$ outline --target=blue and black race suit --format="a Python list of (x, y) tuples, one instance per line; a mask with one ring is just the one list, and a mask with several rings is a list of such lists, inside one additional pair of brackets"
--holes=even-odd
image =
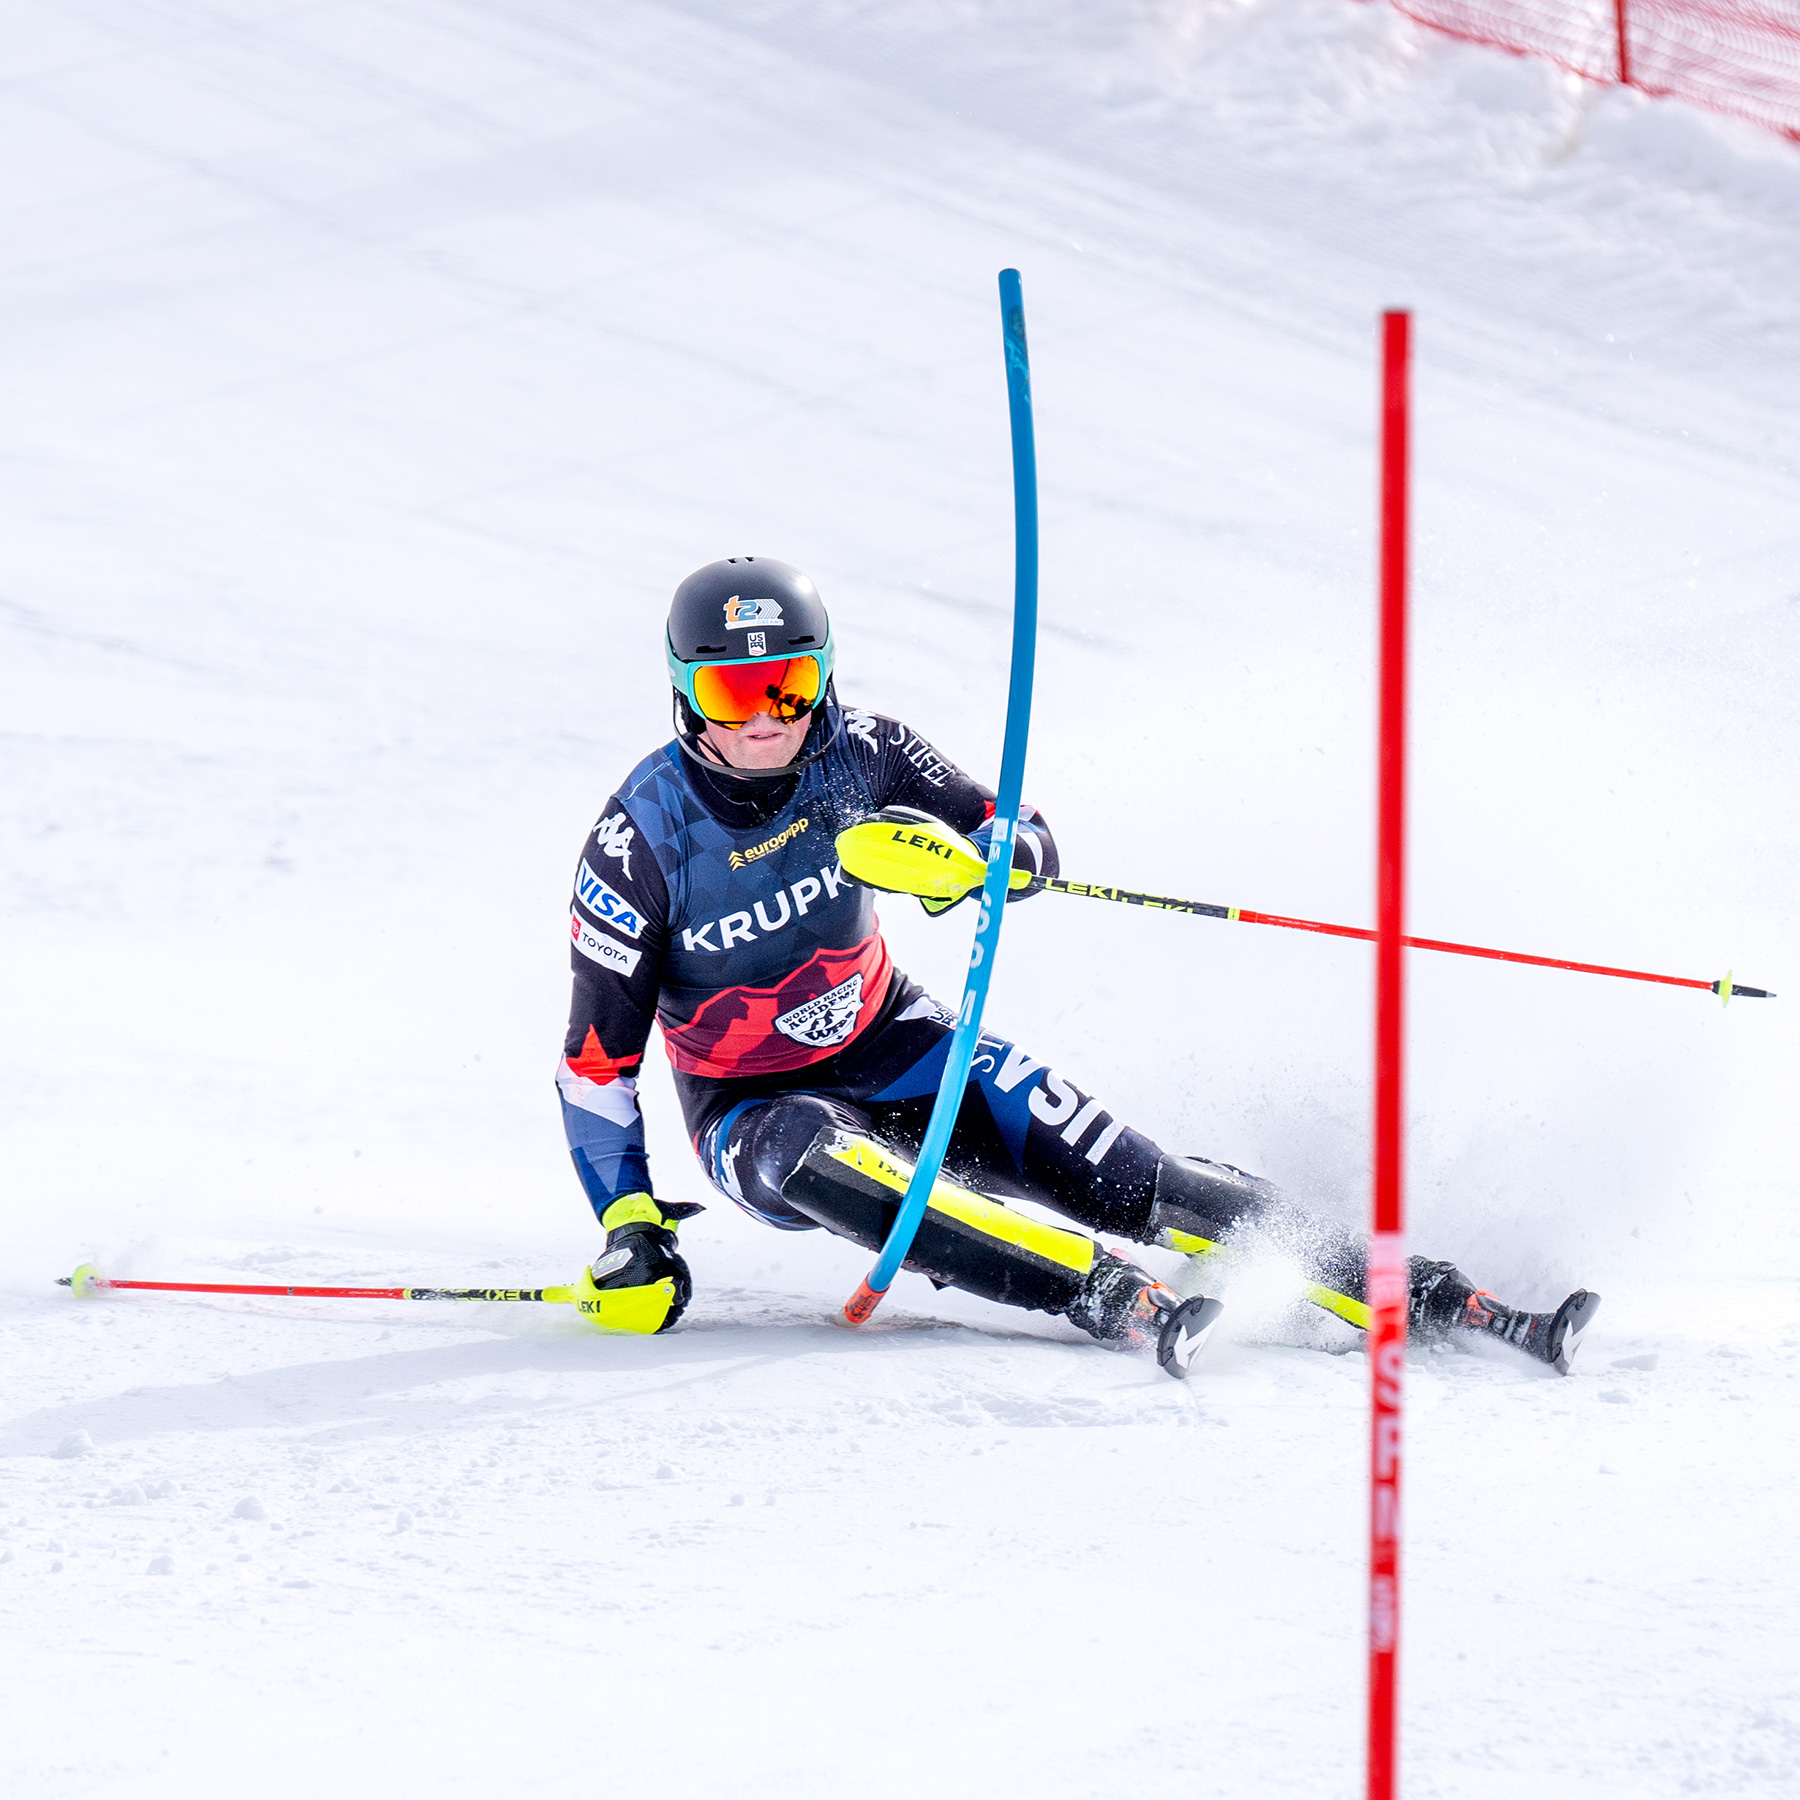
[[(942, 1074), (955, 1018), (891, 964), (870, 891), (846, 879), (833, 850), (837, 832), (890, 804), (918, 807), (987, 847), (995, 797), (896, 719), (832, 705), (815, 715), (797, 771), (784, 781), (748, 785), (711, 772), (673, 742), (641, 761), (606, 805), (583, 847), (570, 912), (573, 1001), (558, 1081), (572, 1158), (597, 1216), (623, 1195), (652, 1191), (635, 1082), (653, 1019), (661, 1025), (689, 1135), (711, 1181), (740, 1206), (778, 1229), (827, 1228), (872, 1246), (883, 1240), (897, 1197), (842, 1175), (818, 1146), (844, 1132), (916, 1154)], [(1246, 1220), (1272, 1221), (1314, 1282), (1312, 1298), (1356, 1323), (1366, 1323), (1362, 1240), (1296, 1209), (1273, 1185), (1203, 1158), (1168, 1156), (1092, 1096), (1000, 1036), (981, 1036), (944, 1168), (979, 1195), (1036, 1201), (1094, 1230), (1135, 1240), (1210, 1244)], [(935, 1197), (907, 1265), (979, 1294), (1052, 1312), (1067, 1311), (1093, 1258), (1087, 1239), (1028, 1246), (1026, 1227), (969, 1216), (938, 1217)], [(1414, 1325), (1453, 1322), (1474, 1289), (1451, 1265), (1412, 1259)], [(1056, 846), (1039, 812), (1022, 808), (1013, 861), (1041, 878), (1058, 874)]]
[[(890, 803), (918, 807), (986, 845), (994, 796), (901, 722), (875, 713), (829, 709), (817, 719), (801, 755), (828, 746), (789, 781), (752, 789), (706, 770), (673, 743), (644, 759), (609, 800), (583, 848), (570, 914), (574, 995), (559, 1082), (572, 1157), (597, 1215), (621, 1194), (651, 1190), (635, 1083), (653, 1017), (661, 1025), (690, 1136), (711, 1180), (740, 1205), (775, 1226), (803, 1230), (817, 1223), (781, 1197), (787, 1150), (746, 1158), (745, 1144), (770, 1137), (767, 1101), (808, 1095), (899, 1149), (917, 1147), (941, 1076), (953, 1017), (892, 965), (875, 913), (875, 894), (844, 878), (833, 848), (836, 832)], [(984, 1192), (1041, 1201), (1098, 1230), (1144, 1236), (1161, 1152), (1100, 1102), (1002, 1038), (982, 1037), (946, 1168)], [(1059, 872), (1055, 845), (1039, 812), (1023, 808), (1014, 861), (1044, 877)]]

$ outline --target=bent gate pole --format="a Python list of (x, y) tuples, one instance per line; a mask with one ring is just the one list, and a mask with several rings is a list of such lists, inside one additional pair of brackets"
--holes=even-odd
[(1408, 460), (1410, 314), (1390, 311), (1383, 316), (1379, 634), (1378, 866), (1373, 1213), (1366, 1291), (1371, 1313), (1368, 1347), (1371, 1381), (1368, 1649), (1367, 1800), (1394, 1800), (1398, 1784), (1398, 1672), (1400, 1615), (1400, 1518), (1404, 1358), (1409, 1283), (1403, 1236), (1404, 1044), (1403, 983), (1407, 762), (1407, 630)]
[(871, 1317), (902, 1264), (920, 1224), (952, 1134), (977, 1043), (1004, 912), (1023, 782), (1034, 678), (1038, 565), (1037, 488), (1028, 352), (1019, 273), (1008, 268), (999, 277), (1012, 447), (1015, 518), (1015, 595), (1008, 699), (1000, 778), (980, 911), (962, 1001), (919, 1157), (900, 1208), (875, 1265), (842, 1310), (845, 1321), (856, 1326)]

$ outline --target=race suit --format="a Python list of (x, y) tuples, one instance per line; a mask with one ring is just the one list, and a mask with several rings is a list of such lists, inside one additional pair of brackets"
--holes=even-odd
[[(661, 1026), (690, 1137), (708, 1178), (736, 1204), (780, 1230), (827, 1228), (872, 1246), (882, 1241), (898, 1195), (851, 1179), (827, 1189), (800, 1167), (824, 1133), (859, 1133), (909, 1155), (917, 1150), (944, 1067), (954, 1017), (893, 966), (874, 911), (875, 894), (844, 877), (833, 848), (837, 832), (890, 804), (914, 806), (973, 838), (985, 853), (995, 797), (900, 721), (867, 711), (817, 714), (800, 755), (824, 751), (785, 782), (751, 785), (713, 774), (672, 742), (642, 760), (607, 803), (583, 847), (570, 910), (574, 996), (558, 1081), (571, 1156), (597, 1217), (622, 1195), (651, 1191), (636, 1084), (653, 1017)], [(1199, 1159), (1170, 1158), (1093, 1096), (1003, 1038), (982, 1034), (944, 1169), (981, 1195), (1033, 1200), (1093, 1230), (1149, 1242), (1159, 1201), (1190, 1235), (1212, 1240), (1278, 1198), (1269, 1184)], [(997, 1208), (939, 1219), (935, 1201), (907, 1263), (941, 1281), (1017, 1304), (1062, 1312), (1091, 1254), (1090, 1241)], [(1322, 1227), (1313, 1272), (1356, 1303), (1361, 1301), (1361, 1246)], [(1057, 849), (1039, 812), (1022, 807), (1014, 861), (1037, 877), (1058, 873)]]

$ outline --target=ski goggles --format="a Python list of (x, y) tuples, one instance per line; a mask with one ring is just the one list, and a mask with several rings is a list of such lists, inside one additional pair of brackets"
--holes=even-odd
[(708, 720), (734, 729), (761, 713), (770, 713), (780, 722), (790, 722), (809, 714), (819, 702), (826, 683), (825, 663), (817, 654), (781, 658), (775, 657), (679, 665), (683, 691), (694, 710)]

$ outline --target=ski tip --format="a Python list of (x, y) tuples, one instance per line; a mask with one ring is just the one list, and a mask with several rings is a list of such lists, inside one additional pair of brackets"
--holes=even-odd
[(1572, 1366), (1585, 1334), (1597, 1315), (1601, 1302), (1601, 1296), (1588, 1290), (1577, 1290), (1564, 1301), (1553, 1320), (1548, 1348), (1550, 1362), (1559, 1374), (1566, 1376), (1572, 1373)]
[(1157, 1361), (1166, 1373), (1177, 1379), (1185, 1379), (1200, 1356), (1209, 1337), (1224, 1309), (1220, 1300), (1198, 1295), (1184, 1302), (1167, 1315), (1158, 1336)]

